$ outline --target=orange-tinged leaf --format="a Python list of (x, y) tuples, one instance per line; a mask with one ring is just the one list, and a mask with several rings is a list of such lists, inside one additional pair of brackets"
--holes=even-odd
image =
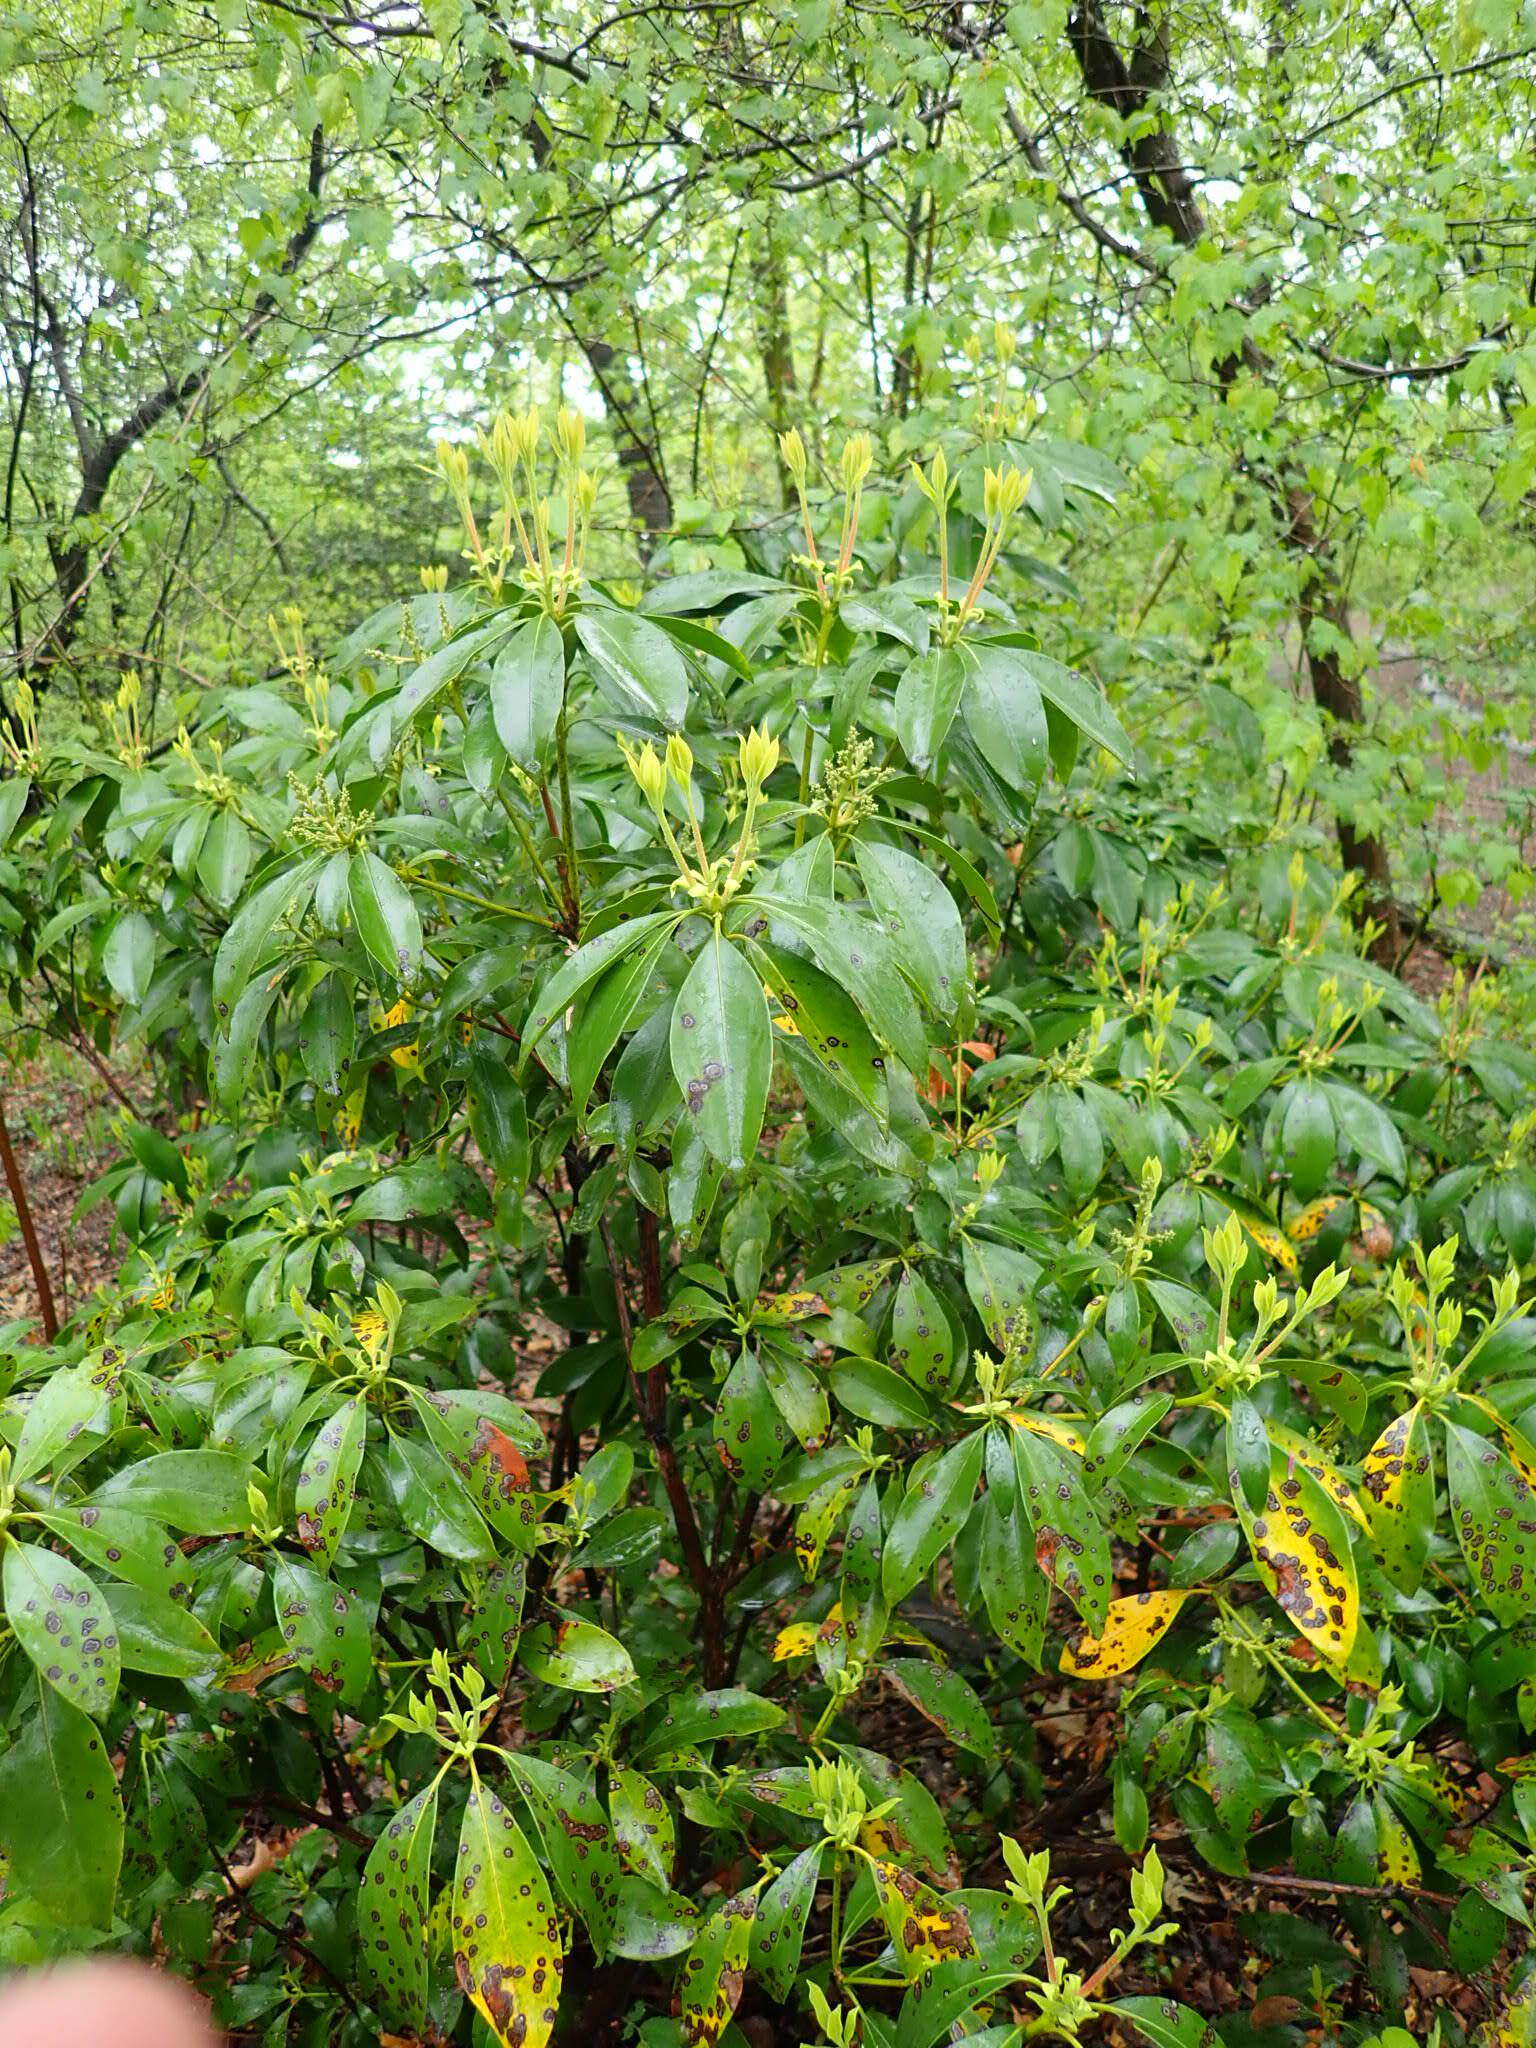
[(450, 1886), (450, 1917), (455, 1975), (461, 1989), (486, 2020), (496, 2040), (508, 2048), (545, 2048), (557, 2016), (564, 1961), (561, 1933), (548, 1884), (530, 1846), (505, 1804), (475, 1775), (463, 1818), (456, 1864)]
[(966, 1909), (942, 1896), (900, 1865), (876, 1856), (872, 1865), (880, 1910), (898, 1958), (899, 1967), (909, 1982), (936, 1963), (973, 1956), (976, 1952)]
[(1061, 1652), (1060, 1668), (1065, 1675), (1096, 1680), (1113, 1678), (1131, 1669), (1145, 1657), (1167, 1631), (1190, 1594), (1188, 1590), (1161, 1589), (1111, 1600), (1105, 1629), (1096, 1636), (1083, 1630)]
[(1360, 1619), (1360, 1597), (1344, 1513), (1316, 1477), (1277, 1449), (1272, 1454), (1270, 1487), (1261, 1510), (1253, 1511), (1239, 1490), (1234, 1502), (1263, 1583), (1304, 1638), (1323, 1656), (1338, 1665), (1348, 1661)]

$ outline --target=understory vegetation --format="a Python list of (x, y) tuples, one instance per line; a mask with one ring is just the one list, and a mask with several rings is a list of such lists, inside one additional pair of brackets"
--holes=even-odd
[[(1154, 2048), (1533, 2048), (1536, 2031), (1536, 1050), (1526, 924), (1533, 424), (1530, 71), (1518, 9), (1277, 9), (1253, 51), (1214, 12), (1083, 8), (550, 13), (520, 37), (489, 7), (71, 6), (54, 25), (0, 12), (20, 210), (6, 277), (10, 661), (0, 685), (0, 972), (14, 1090), (45, 1056), (97, 1091), (79, 1229), (111, 1237), (111, 1271), (72, 1294), (29, 1200), (29, 1133), (0, 1120), (27, 1310), (0, 1333), (0, 1962), (112, 1949), (189, 1977), (237, 2042), (893, 2048), (1147, 2041)], [(287, 197), (262, 192), (249, 136), (284, 137)], [(301, 573), (234, 461), (308, 534)], [(107, 228), (126, 187), (150, 194), (157, 235)], [(518, 293), (476, 309), (494, 258)]]

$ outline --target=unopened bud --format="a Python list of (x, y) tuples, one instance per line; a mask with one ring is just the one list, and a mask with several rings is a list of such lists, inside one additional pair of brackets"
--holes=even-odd
[(557, 414), (556, 425), (556, 439), (562, 455), (568, 463), (574, 465), (579, 461), (585, 449), (586, 425), (584, 417), (572, 407), (562, 407)]
[(441, 592), (446, 588), (447, 576), (447, 565), (421, 566), (419, 573), (422, 590), (429, 593)]
[(860, 489), (872, 466), (872, 442), (866, 433), (852, 435), (845, 444), (841, 460), (841, 473), (845, 491), (851, 494)]
[(665, 795), (667, 784), (667, 768), (648, 741), (637, 751), (621, 740), (630, 772), (650, 805), (659, 810)]
[(739, 760), (744, 782), (753, 790), (760, 790), (779, 764), (780, 755), (779, 741), (764, 729), (754, 729), (741, 736), (739, 744)]
[(679, 786), (685, 791), (690, 787), (693, 767), (693, 757), (691, 749), (682, 735), (674, 733), (668, 739), (666, 750), (666, 769)]
[(1011, 466), (1003, 470), (986, 469), (984, 476), (984, 511), (988, 523), (1000, 525), (1012, 516), (1023, 502), (1033, 473), (1023, 473)]
[(1016, 353), (1017, 341), (1014, 329), (1001, 319), (994, 321), (993, 331), (994, 347), (999, 361), (1003, 364), (1011, 363)]
[(804, 489), (807, 472), (807, 459), (803, 441), (797, 429), (792, 428), (778, 437), (778, 444), (783, 462), (797, 488)]
[(443, 438), (436, 443), (435, 453), (439, 468), (453, 493), (456, 497), (467, 491), (468, 471), (468, 458), (463, 450)]

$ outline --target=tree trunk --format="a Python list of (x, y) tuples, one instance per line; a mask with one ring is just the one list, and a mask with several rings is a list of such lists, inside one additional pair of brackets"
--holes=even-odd
[[(1350, 729), (1364, 722), (1360, 686), (1330, 644), (1315, 645), (1315, 628), (1322, 623), (1350, 642), (1346, 597), (1318, 520), (1313, 493), (1267, 469), (1260, 475), (1298, 569), (1297, 613), (1314, 701), (1326, 719), (1329, 757), (1338, 768), (1347, 768), (1354, 752)], [(1128, 59), (1110, 36), (1097, 0), (1080, 0), (1067, 24), (1072, 50), (1089, 95), (1124, 119), (1143, 115), (1168, 82), (1169, 58), (1165, 20), (1153, 22), (1147, 9), (1137, 9), (1142, 36)], [(1183, 248), (1195, 247), (1206, 235), (1203, 211), (1174, 134), (1160, 120), (1120, 147), (1148, 220)], [(1402, 948), (1401, 921), (1392, 888), (1389, 856), (1383, 842), (1336, 813), (1335, 826), (1343, 867), (1362, 878), (1360, 910), (1383, 928), (1371, 949), (1378, 960), (1396, 961)], [(1262, 376), (1271, 366), (1252, 340), (1245, 337), (1240, 353), (1215, 364), (1222, 385), (1231, 384), (1244, 367)]]

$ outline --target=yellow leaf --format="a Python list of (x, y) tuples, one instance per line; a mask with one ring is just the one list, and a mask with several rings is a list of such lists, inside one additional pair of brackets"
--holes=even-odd
[(778, 1632), (771, 1654), (772, 1661), (778, 1662), (813, 1653), (819, 1639), (832, 1639), (841, 1626), (842, 1612), (840, 1603), (835, 1603), (823, 1622), (796, 1622), (787, 1625)]
[(1413, 1590), (1421, 1576), (1434, 1510), (1434, 1492), (1430, 1445), (1421, 1402), (1391, 1419), (1366, 1454), (1361, 1469), (1367, 1526), (1390, 1579), (1403, 1590)]
[(1010, 1412), (1007, 1419), (1016, 1427), (1047, 1439), (1079, 1455), (1084, 1453), (1086, 1446), (1086, 1436), (1073, 1419), (1039, 1411), (1016, 1410)]
[(1333, 1499), (1363, 1528), (1368, 1528), (1366, 1516), (1351, 1486), (1321, 1450), (1304, 1438), (1281, 1425), (1271, 1422), (1267, 1426), (1272, 1443), (1290, 1458), (1304, 1467), (1323, 1485)]
[(455, 1975), (460, 1988), (486, 2020), (496, 2040), (508, 2048), (545, 2048), (556, 2018), (564, 1963), (561, 1933), (547, 1881), (524, 1835), (503, 1802), (474, 1774), (463, 1820), (452, 1886), (451, 1924)]
[(1295, 1626), (1320, 1654), (1337, 1664), (1348, 1662), (1360, 1618), (1360, 1597), (1344, 1514), (1314, 1474), (1276, 1450), (1272, 1457), (1270, 1486), (1263, 1508), (1255, 1514), (1239, 1490), (1235, 1503), (1262, 1581)]
[(1408, 1831), (1396, 1813), (1385, 1800), (1378, 1797), (1375, 1803), (1377, 1824), (1379, 1874), (1383, 1884), (1393, 1886), (1415, 1884), (1421, 1875), (1421, 1862)]
[(1164, 1589), (1111, 1600), (1104, 1632), (1094, 1637), (1083, 1631), (1061, 1652), (1060, 1669), (1066, 1675), (1097, 1680), (1118, 1676), (1138, 1664), (1163, 1636), (1190, 1595), (1188, 1591)]
[(1255, 1222), (1243, 1217), (1240, 1222), (1262, 1254), (1293, 1278), (1299, 1273), (1299, 1262), (1295, 1249), (1284, 1233), (1266, 1224)]
[(1536, 2048), (1536, 1978), (1532, 1978), (1520, 1990), (1509, 1993), (1500, 2014), (1486, 2023), (1478, 2037), (1479, 2048)]
[(938, 1892), (895, 1863), (876, 1857), (872, 1865), (880, 1909), (904, 1975), (909, 1981), (937, 1962), (973, 1956), (976, 1952), (965, 1907), (945, 1901)]
[(829, 1304), (819, 1292), (809, 1288), (800, 1288), (774, 1294), (759, 1296), (754, 1306), (754, 1320), (758, 1322), (793, 1323), (826, 1316), (832, 1312)]
[(1332, 1216), (1350, 1199), (1339, 1194), (1319, 1198), (1308, 1205), (1286, 1226), (1286, 1234), (1293, 1245), (1305, 1244), (1317, 1236)]

